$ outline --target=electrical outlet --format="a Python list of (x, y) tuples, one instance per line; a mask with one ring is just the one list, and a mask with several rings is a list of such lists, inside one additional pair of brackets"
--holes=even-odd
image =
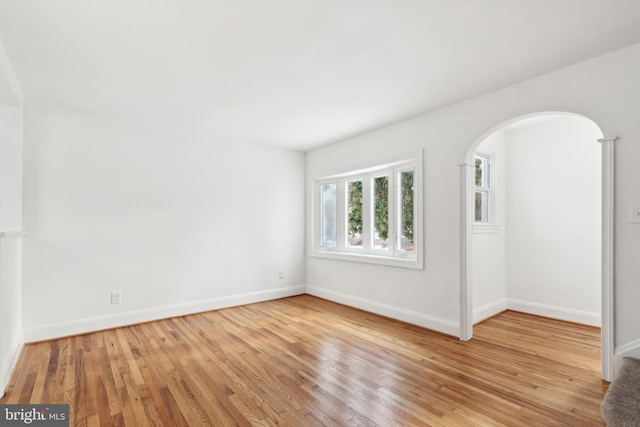
[(285, 271), (281, 269), (280, 271), (279, 269), (279, 278), (282, 279), (285, 277)]
[(112, 292), (111, 295), (111, 304), (120, 304), (122, 300), (122, 296), (121, 292)]

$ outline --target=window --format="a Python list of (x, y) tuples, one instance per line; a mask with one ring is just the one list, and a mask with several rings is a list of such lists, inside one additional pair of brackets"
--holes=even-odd
[(373, 248), (377, 250), (381, 250), (385, 251), (389, 249), (388, 245), (389, 231), (389, 187), (388, 189), (389, 176), (383, 175), (372, 179), (373, 188), (373, 192), (372, 196), (373, 200), (372, 218), (373, 222)]
[(409, 159), (386, 163), (381, 165), (316, 180), (314, 184), (314, 226), (311, 255), (315, 256), (414, 268), (422, 268), (423, 264), (420, 246), (420, 234), (422, 213), (419, 186), (421, 182), (421, 154)]
[(486, 223), (491, 223), (493, 219), (492, 205), (493, 201), (493, 184), (492, 155), (477, 152), (475, 156), (475, 193), (474, 197), (475, 203), (475, 222)]
[(398, 228), (399, 226), (398, 236), (400, 236), (398, 244), (401, 250), (406, 251), (414, 251), (414, 210), (415, 201), (414, 180), (415, 172), (412, 170), (407, 170), (399, 173), (398, 189), (399, 199), (399, 215)]
[(321, 246), (326, 247), (335, 247), (337, 239), (337, 228), (336, 205), (336, 184), (326, 184), (321, 186), (321, 228), (322, 232), (321, 241)]
[(346, 244), (348, 248), (357, 248), (362, 247), (363, 233), (363, 184), (362, 180), (347, 181), (347, 219), (348, 223)]

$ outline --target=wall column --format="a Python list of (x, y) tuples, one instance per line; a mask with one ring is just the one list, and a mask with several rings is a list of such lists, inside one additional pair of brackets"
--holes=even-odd
[(601, 330), (602, 342), (601, 346), (602, 360), (602, 378), (607, 381), (611, 381), (613, 376), (614, 328), (614, 212), (614, 169), (615, 165), (614, 144), (617, 137), (608, 137), (597, 140), (601, 143), (602, 151), (602, 297)]
[(465, 341), (470, 340), (473, 335), (473, 318), (472, 261), (472, 231), (474, 211), (473, 196), (474, 198), (474, 169), (473, 165), (463, 163), (460, 167), (460, 204), (461, 208), (460, 213), (461, 229), (460, 252), (460, 292), (459, 317), (460, 326), (459, 339)]

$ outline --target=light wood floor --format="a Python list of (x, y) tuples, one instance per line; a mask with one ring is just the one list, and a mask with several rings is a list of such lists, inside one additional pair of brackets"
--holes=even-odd
[(6, 395), (0, 403), (69, 403), (73, 425), (117, 426), (122, 425), (289, 425), (294, 426), (335, 425), (534, 426), (579, 426), (604, 425), (598, 409), (608, 384), (600, 380), (600, 335), (598, 329), (508, 311), (476, 326), (474, 339), (468, 342), (305, 295), (279, 300), (27, 345), (24, 349)]

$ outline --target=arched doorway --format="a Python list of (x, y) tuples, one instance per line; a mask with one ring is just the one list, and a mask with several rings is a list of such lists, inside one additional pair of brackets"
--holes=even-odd
[(461, 221), (462, 250), (461, 255), (462, 271), (460, 301), (460, 338), (464, 340), (470, 339), (473, 333), (474, 313), (473, 308), (474, 276), (473, 229), (476, 218), (477, 191), (476, 182), (478, 171), (476, 167), (476, 150), (481, 143), (501, 129), (512, 128), (515, 124), (533, 120), (542, 121), (548, 120), (552, 117), (580, 119), (588, 121), (597, 131), (596, 136), (589, 138), (602, 143), (601, 156), (602, 174), (600, 178), (602, 186), (602, 233), (601, 238), (602, 258), (602, 274), (599, 281), (601, 294), (602, 358), (602, 377), (609, 381), (612, 375), (613, 333), (612, 293), (613, 233), (612, 227), (613, 185), (613, 138), (604, 139), (599, 127), (585, 117), (568, 113), (544, 112), (518, 117), (496, 126), (477, 139), (469, 149), (464, 163), (461, 167), (462, 190), (461, 199), (462, 210)]

